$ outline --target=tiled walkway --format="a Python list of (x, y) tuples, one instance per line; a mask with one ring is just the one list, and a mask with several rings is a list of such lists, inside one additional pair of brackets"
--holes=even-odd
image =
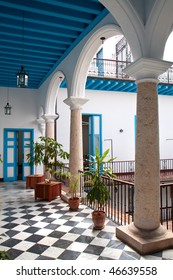
[(0, 250), (6, 250), (11, 259), (20, 260), (54, 260), (54, 259), (69, 260), (141, 260), (147, 259), (152, 260), (169, 259), (173, 260), (173, 249), (167, 250), (150, 255), (141, 256), (129, 247), (115, 237), (116, 224), (106, 219), (106, 224), (104, 229), (100, 231), (93, 230), (91, 218), (91, 209), (81, 204), (79, 210), (75, 212), (69, 210), (68, 205), (59, 198), (50, 202), (34, 200), (34, 189), (25, 189), (25, 182), (19, 181), (10, 183), (0, 183), (0, 234), (2, 238), (0, 241)]

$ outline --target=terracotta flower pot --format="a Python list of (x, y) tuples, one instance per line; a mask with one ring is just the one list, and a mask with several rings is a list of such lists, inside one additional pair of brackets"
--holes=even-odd
[(68, 202), (69, 204), (70, 210), (77, 210), (79, 206), (80, 202), (80, 201), (79, 197), (75, 197), (73, 198), (69, 198)]
[(105, 225), (106, 213), (103, 211), (94, 210), (92, 213), (92, 218), (94, 226), (94, 229), (99, 230), (103, 229)]

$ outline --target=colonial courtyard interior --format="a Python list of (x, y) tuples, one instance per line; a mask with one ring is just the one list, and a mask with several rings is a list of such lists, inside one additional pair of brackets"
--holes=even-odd
[[(6, 0), (0, 2), (0, 107), (0, 252), (5, 251), (12, 260), (53, 260), (57, 259), (70, 260), (90, 259), (99, 260), (160, 260), (173, 259), (173, 135), (171, 123), (173, 116), (173, 58), (170, 53), (173, 21), (172, 16), (173, 2), (169, 0), (89, 0), (85, 1), (69, 0), (65, 2), (61, 0), (39, 1)], [(85, 187), (83, 173), (90, 159), (95, 157), (97, 149), (102, 156), (108, 148), (107, 160), (113, 159), (108, 165), (116, 176), (112, 181), (102, 177), (110, 194), (110, 199), (106, 206), (106, 221), (104, 227), (96, 230), (92, 223), (93, 206), (86, 198), (91, 189)], [(78, 210), (71, 211), (68, 204), (69, 186), (59, 177), (54, 175), (54, 182), (49, 182), (47, 173), (46, 164), (38, 162), (34, 159), (33, 143), (38, 143), (42, 139), (51, 139), (57, 141), (69, 156), (62, 155), (64, 165), (73, 177), (80, 173), (80, 183), (77, 190), (81, 200)], [(59, 157), (54, 154), (49, 165)], [(28, 152), (35, 161), (29, 163)], [(28, 179), (36, 178), (33, 186)], [(46, 183), (50, 184), (49, 192)]]

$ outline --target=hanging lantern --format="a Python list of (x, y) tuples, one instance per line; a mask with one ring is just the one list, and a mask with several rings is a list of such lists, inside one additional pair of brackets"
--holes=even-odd
[(8, 101), (6, 105), (4, 108), (5, 115), (11, 115), (11, 110), (12, 108), (10, 104), (9, 103)]
[(18, 72), (16, 76), (17, 76), (17, 87), (23, 88), (28, 87), (28, 75), (24, 68), (24, 66), (21, 66), (21, 68), (19, 72)]
[(11, 115), (11, 110), (12, 108), (10, 104), (9, 103), (9, 86), (7, 89), (7, 103), (5, 107), (4, 106), (4, 111), (5, 115)]

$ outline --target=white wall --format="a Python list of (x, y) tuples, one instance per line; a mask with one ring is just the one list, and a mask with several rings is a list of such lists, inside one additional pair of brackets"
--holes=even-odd
[(70, 111), (70, 107), (63, 102), (67, 97), (67, 90), (65, 89), (60, 89), (57, 98), (57, 111), (59, 115), (59, 119), (57, 121), (57, 141), (62, 144), (65, 151), (69, 152), (70, 148)]
[[(134, 117), (136, 113), (136, 94), (132, 93), (124, 93), (112, 92), (96, 91), (86, 90), (86, 98), (90, 100), (83, 106), (82, 113), (102, 114), (102, 127), (103, 133), (102, 137), (103, 141), (103, 150), (107, 149), (107, 143), (103, 140), (108, 139), (113, 139), (113, 156), (117, 157), (117, 160), (127, 160), (134, 159), (135, 148), (134, 125)], [(60, 115), (57, 126), (57, 137), (58, 141), (63, 144), (65, 148), (69, 146), (70, 114), (70, 110), (68, 106), (62, 103), (66, 96), (66, 89), (60, 89), (60, 91), (57, 98), (58, 102), (58, 112)], [(124, 129), (122, 133), (119, 132), (120, 129)]]
[[(37, 118), (37, 90), (22, 89), (10, 88), (9, 91), (9, 102), (12, 107), (12, 114), (10, 115), (5, 115), (4, 112), (4, 106), (6, 105), (7, 101), (7, 88), (0, 87), (0, 141), (0, 154), (2, 154), (2, 159), (3, 157), (3, 134), (4, 128), (29, 128), (34, 129), (34, 136), (35, 140), (40, 136), (40, 132), (38, 129), (38, 125), (36, 120)], [(0, 163), (0, 178), (4, 177), (3, 176), (3, 164)]]
[(172, 125), (173, 119), (173, 96), (169, 96), (159, 95), (159, 115), (160, 135), (160, 158), (163, 159), (169, 158), (173, 158), (173, 123)]
[[(83, 107), (82, 113), (102, 114), (103, 144), (103, 151), (107, 148), (109, 142), (103, 141), (106, 139), (112, 139), (113, 143), (113, 156), (118, 158), (117, 160), (135, 160), (135, 138), (134, 117), (136, 114), (136, 102), (137, 94), (133, 93), (112, 92), (108, 92), (92, 90), (86, 90), (86, 96), (89, 100)], [(173, 127), (172, 123), (173, 117), (173, 96), (167, 96), (159, 95), (159, 118), (160, 140), (160, 159), (173, 158)], [(69, 149), (70, 127), (70, 110), (68, 106), (63, 103), (63, 101), (66, 97), (66, 89), (60, 89), (57, 99), (58, 101), (58, 112), (60, 115), (58, 122), (57, 129), (58, 141), (63, 144), (66, 149)], [(122, 133), (120, 133), (120, 129), (124, 129)]]
[[(135, 140), (134, 135), (134, 116), (136, 113), (136, 95), (131, 93), (108, 92), (100, 91), (87, 91), (86, 98), (89, 98), (90, 100), (86, 105), (83, 110), (84, 113), (89, 113), (93, 114), (95, 113), (102, 114), (102, 128), (103, 136), (102, 134), (103, 146), (103, 152), (106, 148), (106, 144), (104, 140), (107, 139), (112, 139), (113, 143), (113, 156), (118, 158), (116, 160), (127, 160), (134, 159)], [(122, 133), (120, 133), (120, 129), (124, 129)]]

